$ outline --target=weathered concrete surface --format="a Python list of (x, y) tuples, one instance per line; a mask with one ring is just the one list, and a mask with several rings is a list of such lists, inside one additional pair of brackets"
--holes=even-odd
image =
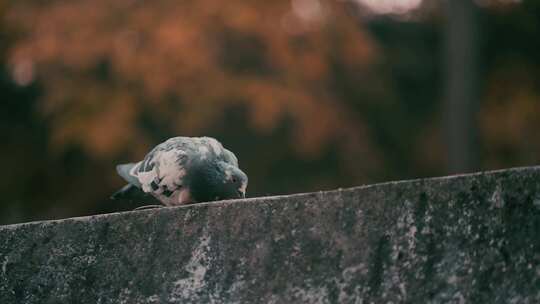
[(0, 303), (237, 303), (486, 303), (540, 303), (540, 166), (473, 175), (390, 183), (336, 191), (225, 202), (159, 210), (151, 210), (0, 227)]

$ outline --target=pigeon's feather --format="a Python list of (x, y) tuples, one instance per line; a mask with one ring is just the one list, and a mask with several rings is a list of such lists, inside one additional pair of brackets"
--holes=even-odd
[(194, 164), (208, 163), (209, 164), (221, 162), (238, 168), (238, 161), (235, 155), (230, 151), (224, 148), (216, 139), (208, 137), (174, 137), (158, 145), (146, 155), (141, 162), (117, 166), (118, 173), (127, 181), (131, 184), (139, 188), (144, 192), (152, 195), (166, 205), (179, 205), (193, 202), (192, 195), (189, 188), (184, 185), (186, 176)]
[(187, 172), (186, 173), (188, 163), (195, 157), (202, 159), (209, 158), (223, 158), (234, 162), (235, 158), (230, 156), (231, 152), (224, 154), (225, 150), (217, 140), (207, 137), (198, 138), (176, 137), (168, 140), (154, 148), (144, 159), (144, 160), (131, 169), (131, 175), (136, 176), (144, 192), (152, 194), (167, 205), (176, 205), (188, 203), (191, 201), (189, 190), (183, 187), (183, 180)]
[(111, 194), (111, 199), (118, 199), (125, 200), (133, 202), (138, 202), (143, 201), (146, 203), (159, 203), (159, 201), (150, 194), (144, 192), (138, 187), (132, 184), (128, 184), (116, 192), (112, 196)]
[(141, 183), (139, 182), (138, 178), (130, 173), (134, 166), (138, 165), (134, 163), (129, 163), (127, 164), (122, 164), (117, 166), (116, 169), (119, 175), (125, 179), (128, 183), (136, 186), (140, 188), (141, 187)]

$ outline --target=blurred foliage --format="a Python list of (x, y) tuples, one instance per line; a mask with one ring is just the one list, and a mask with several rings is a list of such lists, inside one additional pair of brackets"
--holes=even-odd
[[(114, 170), (115, 164), (137, 160), (156, 144), (171, 136), (215, 136), (238, 155), (240, 164), (250, 177), (249, 196), (321, 190), (387, 180), (437, 175), (445, 173), (445, 152), (441, 129), (441, 28), (444, 22), (436, 1), (424, 1), (423, 7), (406, 15), (392, 16), (372, 15), (353, 2), (304, 0), (286, 1), (228, 1), (226, 5), (210, 0), (188, 1), (31, 1), (0, 1), (0, 82), (2, 101), (3, 167), (9, 174), (1, 176), (2, 203), (0, 221), (5, 222), (106, 212), (133, 208), (107, 199), (123, 183)], [(540, 141), (534, 136), (540, 125), (539, 64), (540, 4), (533, 0), (514, 3), (482, 0), (481, 83), (482, 100), (479, 115), (481, 139), (481, 167), (487, 169), (536, 163), (540, 157)]]

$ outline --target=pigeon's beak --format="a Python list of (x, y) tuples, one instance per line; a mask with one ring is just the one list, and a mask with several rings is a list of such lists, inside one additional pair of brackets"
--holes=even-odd
[(245, 192), (238, 190), (237, 193), (239, 198), (245, 198)]
[(247, 187), (247, 181), (243, 182), (242, 181), (241, 187), (239, 187), (237, 191), (239, 195), (240, 198), (245, 198), (246, 191)]

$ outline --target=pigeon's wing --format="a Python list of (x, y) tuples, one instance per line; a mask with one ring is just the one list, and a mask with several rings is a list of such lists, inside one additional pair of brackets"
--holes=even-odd
[(189, 159), (189, 152), (193, 147), (186, 138), (178, 137), (169, 140), (155, 147), (152, 151), (148, 153), (144, 160), (138, 163), (131, 169), (130, 174), (136, 177), (140, 184), (143, 191), (151, 194), (167, 205), (176, 205), (186, 203), (188, 199), (186, 189), (183, 189), (183, 179), (186, 174), (186, 165)]

